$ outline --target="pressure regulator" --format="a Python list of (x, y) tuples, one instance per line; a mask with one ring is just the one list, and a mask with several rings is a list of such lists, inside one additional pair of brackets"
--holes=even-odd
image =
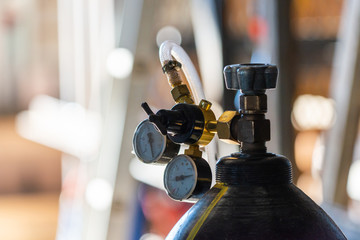
[[(164, 186), (171, 198), (181, 201), (183, 200), (192, 201), (201, 198), (211, 187), (212, 176), (210, 167), (206, 160), (202, 158), (202, 153), (199, 146), (205, 146), (213, 139), (216, 129), (216, 119), (214, 114), (210, 108), (212, 104), (206, 100), (202, 100), (199, 105), (188, 103), (179, 103), (169, 110), (161, 109), (155, 114), (150, 108), (147, 103), (143, 103), (142, 107), (149, 117), (149, 118), (141, 122), (136, 129), (133, 138), (133, 148), (136, 155), (142, 162), (149, 164), (167, 164), (164, 176)], [(181, 144), (189, 146), (183, 154), (178, 155)]]

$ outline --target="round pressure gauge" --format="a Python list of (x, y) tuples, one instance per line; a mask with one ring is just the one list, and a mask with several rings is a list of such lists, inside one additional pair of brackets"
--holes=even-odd
[(202, 197), (203, 194), (210, 189), (212, 177), (210, 168), (208, 164), (204, 159), (200, 158), (193, 158), (187, 155), (178, 155), (170, 161), (166, 167), (164, 177), (164, 185), (170, 197), (176, 200), (196, 200)]
[(157, 129), (156, 126), (147, 119), (139, 124), (136, 129), (134, 134), (133, 141), (133, 148), (137, 157), (145, 163), (156, 163), (165, 164), (169, 162), (173, 157), (177, 155), (180, 145), (174, 143), (169, 140), (166, 135), (161, 134)]

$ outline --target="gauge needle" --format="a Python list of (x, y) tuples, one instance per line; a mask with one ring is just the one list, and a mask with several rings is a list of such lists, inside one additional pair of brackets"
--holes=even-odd
[(148, 140), (150, 145), (150, 149), (152, 157), (154, 157), (153, 154), (153, 148), (152, 144), (153, 142), (152, 135), (150, 132), (146, 135), (148, 136)]
[(185, 180), (183, 179), (193, 176), (191, 175), (179, 175), (181, 176), (176, 176), (175, 179), (175, 181), (180, 181)]

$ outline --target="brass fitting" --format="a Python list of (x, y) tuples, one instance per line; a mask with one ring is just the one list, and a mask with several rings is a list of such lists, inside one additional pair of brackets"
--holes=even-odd
[(216, 122), (216, 118), (214, 113), (213, 112), (210, 108), (211, 108), (212, 103), (206, 100), (202, 99), (199, 104), (199, 108), (200, 108), (203, 114), (204, 118), (204, 124), (205, 122), (203, 133), (201, 137), (198, 141), (197, 144), (204, 146), (210, 143), (213, 138), (215, 134), (214, 128), (213, 127), (213, 123)]
[(217, 128), (217, 132), (219, 139), (229, 144), (235, 144), (239, 145), (239, 144), (236, 139), (232, 136), (231, 131), (231, 124), (235, 117), (240, 116), (238, 112), (236, 111), (225, 111), (219, 118), (218, 120), (216, 130)]
[[(181, 74), (180, 76), (179, 72), (181, 68), (181, 63), (174, 60), (170, 60), (165, 63), (162, 68), (163, 72), (165, 73), (172, 88), (171, 93), (176, 103), (182, 103), (193, 104), (194, 102), (192, 98), (191, 94), (186, 84), (182, 84)], [(214, 136), (216, 131), (215, 127), (216, 125), (216, 118), (213, 112), (210, 108), (211, 108), (212, 103), (203, 99), (199, 102), (199, 108), (202, 112), (204, 119), (204, 128), (201, 136), (199, 140), (195, 144), (204, 146), (210, 143)]]
[(171, 93), (176, 103), (185, 103), (192, 104), (194, 103), (187, 85), (181, 83), (183, 82), (181, 76), (179, 72), (180, 71), (182, 66), (180, 62), (173, 60), (169, 60), (163, 65), (162, 69), (164, 73), (167, 77), (169, 83), (172, 88)]
[(175, 102), (180, 103), (184, 103), (193, 104), (194, 102), (192, 98), (189, 90), (187, 86), (188, 85), (182, 84), (174, 87), (173, 88), (171, 91), (171, 93)]
[(181, 68), (181, 63), (177, 61), (170, 60), (166, 62), (165, 63), (162, 68), (164, 74), (166, 74), (168, 81), (172, 88), (178, 85), (182, 84), (182, 80), (180, 75), (179, 72)]
[(190, 144), (189, 148), (184, 151), (185, 154), (190, 156), (195, 157), (201, 158), (202, 157), (202, 153), (199, 148), (199, 145), (195, 144), (191, 145)]

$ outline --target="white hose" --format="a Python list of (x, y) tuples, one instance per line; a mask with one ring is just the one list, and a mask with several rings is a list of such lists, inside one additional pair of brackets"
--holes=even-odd
[(199, 76), (190, 58), (181, 46), (171, 41), (166, 41), (161, 44), (159, 51), (159, 55), (160, 61), (163, 67), (169, 60), (176, 60), (182, 64), (182, 69), (184, 73), (191, 90), (194, 100), (195, 104), (199, 104), (200, 100), (205, 98), (205, 96)]

